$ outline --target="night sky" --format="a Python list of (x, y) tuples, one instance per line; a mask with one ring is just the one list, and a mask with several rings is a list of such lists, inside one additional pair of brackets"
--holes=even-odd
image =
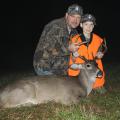
[(33, 57), (35, 49), (44, 26), (45, 25), (50, 21), (57, 18), (63, 17), (66, 11), (68, 6), (73, 3), (77, 3), (83, 7), (84, 11), (84, 13), (92, 13), (96, 18), (97, 25), (95, 27), (94, 31), (100, 35), (101, 37), (105, 37), (107, 41), (108, 51), (104, 57), (103, 59), (106, 63), (110, 63), (117, 62), (120, 64), (119, 62), (120, 58), (120, 51), (119, 53), (120, 47), (120, 36), (119, 38), (120, 32), (120, 16), (119, 9), (120, 7), (116, 0), (110, 0), (112, 1), (104, 0), (43, 0), (38, 0), (40, 1), (24, 2), (17, 2), (19, 1), (13, 2), (4, 2), (2, 6), (1, 13), (2, 11), (1, 18), (1, 30), (2, 32), (0, 42), (0, 69), (10, 69), (8, 70), (23, 68), (29, 68), (33, 69), (32, 63), (33, 61)]

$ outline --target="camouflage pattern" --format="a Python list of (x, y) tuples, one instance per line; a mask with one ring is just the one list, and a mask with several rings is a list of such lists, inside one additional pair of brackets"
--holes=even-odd
[(39, 40), (39, 42), (36, 49), (34, 56), (34, 59), (33, 64), (35, 69), (41, 69), (43, 71), (50, 71), (55, 74), (66, 75), (67, 73), (68, 63), (69, 55), (68, 57), (69, 52), (68, 48), (69, 42), (69, 34), (66, 23), (64, 18), (62, 18), (54, 20), (46, 25)]

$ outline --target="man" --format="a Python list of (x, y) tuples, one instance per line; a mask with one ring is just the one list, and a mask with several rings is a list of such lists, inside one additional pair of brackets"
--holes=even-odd
[(80, 24), (83, 31), (83, 33), (81, 35), (77, 34), (76, 35), (72, 37), (71, 42), (74, 43), (79, 44), (83, 42), (87, 42), (86, 43), (81, 45), (78, 50), (73, 52), (70, 57), (70, 63), (69, 61), (70, 68), (68, 70), (68, 75), (71, 76), (78, 76), (80, 74), (80, 70), (82, 67), (82, 65), (85, 61), (84, 62), (82, 58), (81, 60), (81, 56), (87, 59), (88, 60), (96, 60), (96, 64), (97, 63), (100, 70), (101, 70), (97, 76), (99, 76), (95, 79), (97, 80), (91, 85), (93, 86), (88, 86), (88, 89), (92, 87), (94, 89), (103, 88), (103, 86), (105, 82), (105, 74), (103, 69), (103, 65), (101, 60), (104, 54), (104, 52), (105, 48), (100, 49), (103, 43), (103, 39), (101, 37), (94, 33), (93, 32), (94, 25), (96, 24), (95, 17), (93, 15), (89, 14), (85, 14), (82, 18), (81, 20), (81, 24)]
[[(34, 56), (33, 64), (35, 71), (37, 75), (50, 75), (54, 74), (61, 75), (67, 75), (68, 61), (69, 55), (68, 57), (69, 51), (74, 51), (78, 49), (74, 44), (73, 44), (69, 46), (69, 40), (71, 31), (76, 28), (79, 26), (81, 17), (83, 13), (83, 11), (82, 7), (76, 4), (72, 4), (74, 5), (69, 6), (64, 18), (57, 19), (52, 21), (46, 25), (39, 40)], [(71, 34), (76, 34), (76, 33), (75, 29), (74, 31), (75, 32)]]

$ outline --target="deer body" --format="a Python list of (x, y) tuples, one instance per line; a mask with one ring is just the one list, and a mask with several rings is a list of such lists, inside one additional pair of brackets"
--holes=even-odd
[(65, 104), (77, 103), (79, 101), (78, 96), (79, 98), (80, 93), (82, 90), (77, 82), (77, 80), (64, 80), (67, 78), (59, 77), (60, 78), (53, 76), (55, 77), (41, 77), (37, 76), (35, 77), (29, 78), (22, 80), (18, 81), (15, 83), (11, 85), (9, 85), (0, 92), (0, 106), (5, 108), (12, 107), (16, 107), (21, 105), (25, 105), (25, 106), (33, 104), (48, 103), (46, 102), (52, 101), (60, 103)]
[(37, 104), (46, 103), (50, 101), (52, 101), (68, 105), (74, 103), (78, 103), (80, 99), (78, 98), (81, 96), (85, 96), (89, 94), (92, 89), (92, 87), (91, 87), (93, 83), (96, 78), (97, 73), (98, 69), (95, 65), (88, 62), (89, 63), (84, 63), (79, 76), (79, 82), (78, 79), (74, 78), (67, 79), (66, 77), (52, 76), (36, 76), (25, 78), (21, 80), (16, 81), (15, 83), (11, 84), (0, 90), (0, 106), (4, 108), (15, 107), (17, 107), (23, 105), (25, 106), (33, 104)]

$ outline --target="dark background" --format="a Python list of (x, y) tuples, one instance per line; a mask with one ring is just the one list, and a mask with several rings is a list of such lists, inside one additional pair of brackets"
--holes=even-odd
[(33, 61), (33, 57), (35, 49), (44, 26), (46, 24), (50, 21), (54, 19), (59, 18), (64, 16), (68, 6), (73, 3), (77, 3), (83, 7), (84, 9), (84, 13), (92, 13), (96, 18), (97, 25), (95, 27), (95, 32), (99, 34), (101, 37), (105, 37), (107, 41), (108, 51), (102, 60), (106, 63), (110, 63), (117, 62), (119, 63), (120, 57), (120, 52), (119, 54), (120, 47), (119, 43), (120, 39), (119, 37), (120, 21), (119, 9), (120, 7), (118, 2), (114, 0), (109, 1), (105, 0), (38, 0), (40, 1), (35, 1), (29, 2), (31, 1), (21, 2), (23, 1), (17, 2), (19, 1), (13, 2), (4, 2), (1, 6), (1, 28), (0, 51), (0, 70), (7, 70), (28, 69), (33, 69), (32, 63)]

